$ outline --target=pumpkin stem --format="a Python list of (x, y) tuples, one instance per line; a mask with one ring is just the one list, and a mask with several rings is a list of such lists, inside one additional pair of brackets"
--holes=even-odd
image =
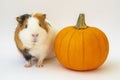
[(82, 14), (79, 14), (79, 16), (76, 26), (77, 29), (83, 29), (87, 28), (87, 26), (85, 22), (85, 16), (82, 12)]

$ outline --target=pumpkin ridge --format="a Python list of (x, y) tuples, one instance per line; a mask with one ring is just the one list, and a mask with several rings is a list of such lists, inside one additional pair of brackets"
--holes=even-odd
[[(79, 65), (78, 65), (78, 69), (82, 65), (84, 64), (84, 60), (85, 58), (84, 58), (85, 57), (83, 53), (83, 49), (85, 49), (83, 47), (84, 42), (83, 42), (84, 40), (83, 40), (84, 34), (83, 34), (84, 30), (80, 30), (77, 32), (78, 33), (78, 39), (77, 40), (80, 42), (78, 44), (76, 43), (76, 45), (77, 47), (80, 47), (78, 48), (79, 50), (78, 50), (78, 53), (80, 54), (81, 53), (81, 55), (79, 55), (77, 54), (78, 56), (82, 56), (82, 57), (78, 57), (82, 59), (79, 59), (80, 61), (78, 61)], [(82, 48), (81, 50), (80, 48)], [(80, 34), (80, 35), (79, 35)], [(84, 56), (84, 57), (83, 56)]]
[[(70, 32), (71, 34), (71, 31), (74, 31), (70, 29), (72, 27), (66, 27), (68, 28), (63, 28), (65, 29), (69, 28), (68, 30), (64, 31), (64, 34), (62, 33), (60, 34), (65, 35), (61, 38), (59, 44), (59, 48), (57, 52), (59, 52), (59, 57), (58, 54), (56, 55), (58, 59), (61, 59), (61, 64), (63, 60), (63, 58), (61, 57), (65, 57), (64, 56), (60, 56), (64, 54), (60, 51), (62, 51), (62, 46), (61, 48), (62, 44), (63, 43), (65, 43), (63, 41)], [(58, 36), (62, 36), (60, 35), (58, 34)], [(57, 38), (58, 38), (58, 37), (57, 36)]]
[[(109, 46), (109, 43), (108, 42), (106, 43), (106, 40), (108, 41), (108, 40), (104, 32), (96, 28), (95, 28), (98, 32), (101, 32), (103, 35), (102, 35), (102, 38), (103, 38), (105, 45)], [(94, 28), (93, 28), (94, 29)], [(103, 36), (104, 35), (104, 36)], [(104, 37), (104, 38), (103, 37)]]
[[(61, 47), (63, 40), (69, 32), (68, 30), (64, 35), (64, 36), (61, 40), (60, 45), (58, 50), (60, 53), (61, 55)], [(59, 59), (61, 59), (61, 56), (59, 56)]]
[(82, 63), (84, 66), (85, 62), (85, 48), (84, 43), (85, 45), (84, 40), (84, 31), (82, 29), (82, 41), (83, 53), (83, 59)]
[[(64, 35), (62, 39), (61, 37), (59, 44), (57, 45), (60, 45), (60, 46), (57, 47), (56, 50), (54, 48), (55, 53), (58, 52), (60, 52), (60, 48), (61, 48), (61, 43), (64, 37), (65, 37)], [(66, 30), (68, 31), (61, 31), (62, 34), (67, 35), (67, 33), (71, 30)], [(55, 39), (58, 39), (60, 35), (61, 36), (62, 35), (58, 34), (58, 36), (57, 35)], [(59, 59), (58, 54), (56, 54), (56, 55)], [(56, 44), (54, 44), (54, 47), (56, 47)], [(55, 41), (54, 43), (56, 43)]]
[(98, 42), (98, 47), (100, 50), (100, 52), (99, 57), (100, 55), (98, 63), (102, 62), (101, 61), (102, 55), (102, 48), (100, 46), (100, 41), (96, 35), (95, 31), (94, 33), (93, 30), (91, 30), (91, 31), (97, 40)]
[[(109, 46), (109, 45), (108, 41), (106, 44), (106, 40), (107, 42), (108, 40), (105, 34), (103, 34), (105, 33), (100, 30), (96, 28), (92, 28), (93, 30), (97, 30), (99, 33), (102, 37), (101, 37), (105, 45), (107, 45), (106, 47), (106, 52), (109, 53), (109, 47), (107, 46)], [(101, 56), (105, 54), (107, 54), (105, 53), (101, 55)], [(105, 55), (107, 56), (109, 54)], [(101, 61), (103, 61), (102, 58)], [(101, 35), (101, 34), (102, 34), (103, 35)], [(106, 58), (106, 59), (107, 59), (108, 58)], [(108, 48), (108, 50), (107, 49)]]
[(70, 37), (68, 46), (67, 53), (68, 57), (67, 55), (68, 61), (68, 65), (71, 66), (70, 64), (70, 60), (69, 56), (71, 55), (69, 53), (70, 49), (69, 51), (70, 47), (71, 40), (73, 36), (76, 31), (74, 28), (74, 31), (72, 33), (71, 37)]

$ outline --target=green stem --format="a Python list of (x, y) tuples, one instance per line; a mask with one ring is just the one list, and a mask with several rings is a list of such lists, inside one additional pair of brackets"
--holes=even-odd
[(85, 15), (84, 14), (80, 14), (77, 22), (76, 27), (78, 29), (83, 29), (87, 28), (87, 25), (85, 23)]

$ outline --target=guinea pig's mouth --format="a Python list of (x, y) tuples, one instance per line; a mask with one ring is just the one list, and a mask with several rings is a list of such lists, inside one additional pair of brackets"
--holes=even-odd
[(37, 39), (35, 38), (31, 41), (35, 43), (37, 42)]

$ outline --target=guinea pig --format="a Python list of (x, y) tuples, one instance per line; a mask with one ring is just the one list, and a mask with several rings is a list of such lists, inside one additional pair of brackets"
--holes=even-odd
[(43, 65), (43, 61), (47, 58), (49, 58), (55, 56), (53, 50), (54, 38), (55, 40), (56, 33), (54, 28), (48, 20), (46, 20), (46, 14), (38, 13), (34, 13), (36, 14), (25, 14), (18, 17), (16, 17), (16, 19), (18, 23), (18, 24), (15, 31), (14, 39), (17, 47), (20, 52), (23, 56), (27, 62), (24, 66), (26, 67), (30, 67), (34, 64), (32, 64), (32, 60), (36, 59), (37, 60), (36, 65), (38, 67), (42, 67)]

